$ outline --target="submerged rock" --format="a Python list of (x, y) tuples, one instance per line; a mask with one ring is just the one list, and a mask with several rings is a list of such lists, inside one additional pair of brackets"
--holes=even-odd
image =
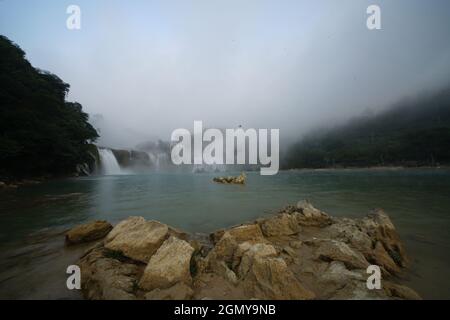
[(88, 223), (75, 227), (67, 232), (65, 238), (66, 244), (70, 245), (88, 242), (104, 238), (113, 228), (111, 224), (106, 221), (95, 221)]
[[(84, 295), (90, 299), (208, 299), (313, 299), (420, 299), (419, 295), (411, 289), (395, 282), (407, 265), (408, 259), (392, 222), (382, 210), (373, 211), (368, 217), (361, 219), (332, 218), (305, 200), (294, 206), (285, 207), (280, 214), (242, 225), (214, 232), (201, 244), (186, 233), (155, 221), (148, 221), (140, 217), (132, 217), (123, 221), (111, 230), (104, 241), (86, 253), (79, 262), (82, 272), (82, 284)], [(382, 271), (381, 289), (369, 290), (366, 284), (368, 276), (366, 269), (371, 264), (377, 264)]]

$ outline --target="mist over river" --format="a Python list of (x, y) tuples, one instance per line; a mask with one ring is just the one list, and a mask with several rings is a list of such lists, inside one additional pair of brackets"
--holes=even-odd
[(213, 184), (212, 178), (221, 174), (207, 173), (151, 173), (147, 174), (98, 176), (51, 181), (38, 185), (21, 187), (16, 190), (0, 193), (0, 298), (81, 298), (80, 293), (67, 290), (65, 286), (67, 265), (74, 263), (85, 248), (64, 248), (63, 232), (72, 226), (95, 219), (103, 219), (114, 223), (133, 215), (157, 220), (193, 233), (208, 233), (216, 229), (234, 225), (276, 212), (285, 205), (293, 204), (302, 199), (308, 199), (317, 207), (333, 216), (362, 217), (372, 209), (378, 207), (385, 209), (393, 221), (405, 245), (413, 265), (403, 281), (425, 298), (450, 298), (450, 278), (447, 273), (450, 268), (450, 169), (361, 169), (357, 170), (306, 170), (281, 172), (275, 176), (260, 176), (259, 172), (249, 173), (246, 186)]

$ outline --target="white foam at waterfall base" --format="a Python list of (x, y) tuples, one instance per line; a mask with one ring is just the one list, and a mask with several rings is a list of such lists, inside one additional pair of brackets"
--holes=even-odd
[(101, 166), (102, 173), (105, 175), (118, 175), (123, 173), (121, 168), (114, 155), (112, 151), (108, 149), (99, 149), (99, 151)]

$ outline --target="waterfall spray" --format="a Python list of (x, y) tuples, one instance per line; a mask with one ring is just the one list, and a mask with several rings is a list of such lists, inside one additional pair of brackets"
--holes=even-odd
[(101, 169), (104, 175), (117, 175), (122, 174), (122, 171), (118, 162), (113, 152), (109, 149), (99, 149), (100, 161)]

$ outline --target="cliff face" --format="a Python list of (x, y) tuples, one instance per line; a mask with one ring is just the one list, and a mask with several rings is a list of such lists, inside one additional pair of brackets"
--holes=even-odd
[[(387, 214), (378, 209), (365, 218), (358, 220), (331, 217), (304, 200), (295, 205), (285, 208), (277, 215), (227, 229), (217, 231), (205, 238), (195, 237), (155, 221), (148, 221), (140, 217), (131, 217), (121, 222), (81, 258), (78, 263), (82, 273), (82, 287), (86, 298), (93, 299), (325, 299), (421, 299), (413, 290), (393, 282), (408, 267), (408, 259), (394, 226)], [(369, 289), (367, 285), (368, 278), (367, 267), (375, 264), (381, 273), (381, 289)], [(84, 235), (92, 241), (93, 227), (78, 228), (78, 230), (91, 230)], [(82, 242), (84, 234), (71, 235)]]
[(120, 166), (125, 168), (129, 167), (150, 166), (151, 164), (149, 155), (145, 152), (132, 150), (127, 150), (111, 149), (116, 159)]

